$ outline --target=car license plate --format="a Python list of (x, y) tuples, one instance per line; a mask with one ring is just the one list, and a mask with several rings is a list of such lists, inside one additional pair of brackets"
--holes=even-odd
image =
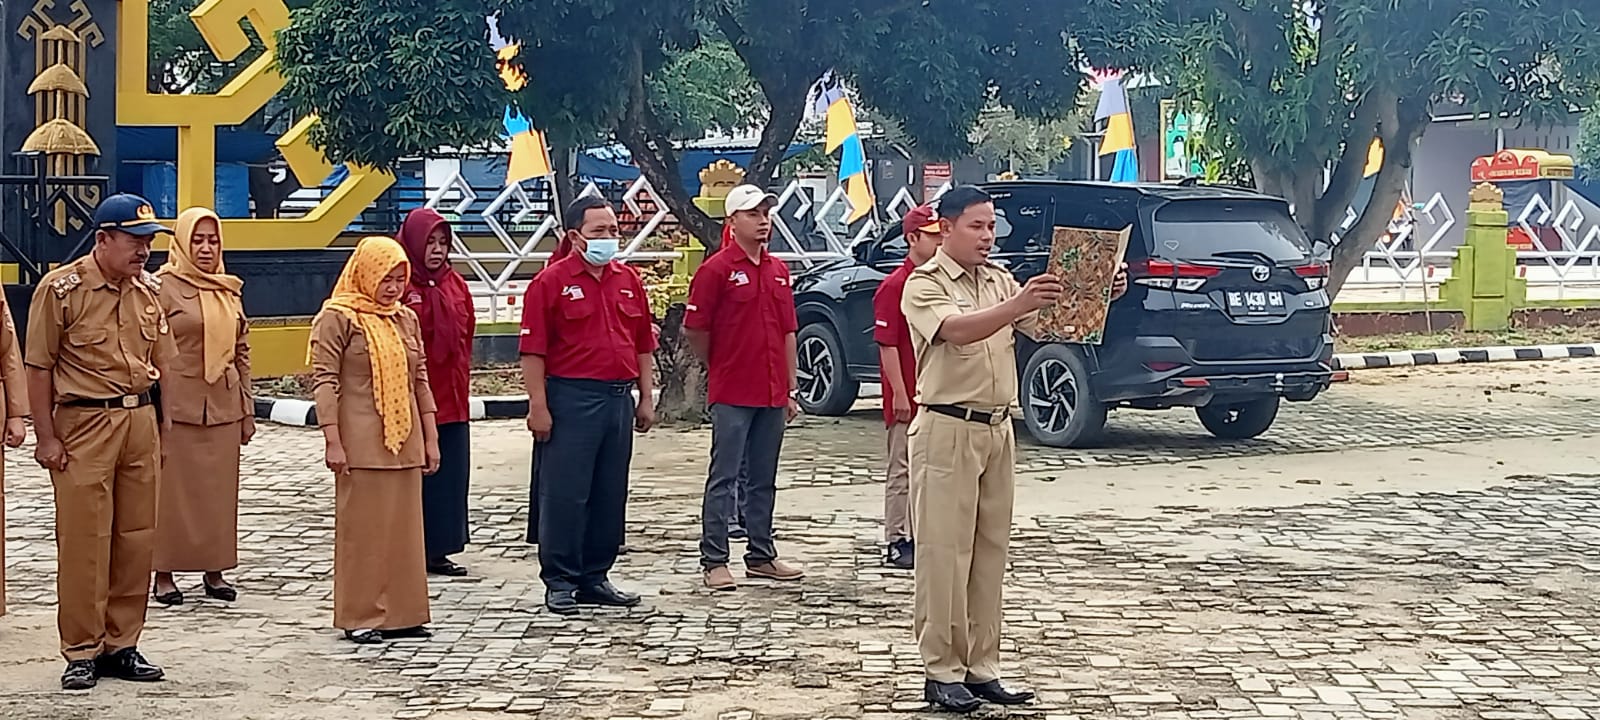
[(1281, 315), (1287, 312), (1283, 291), (1227, 291), (1226, 302), (1229, 313), (1233, 315)]

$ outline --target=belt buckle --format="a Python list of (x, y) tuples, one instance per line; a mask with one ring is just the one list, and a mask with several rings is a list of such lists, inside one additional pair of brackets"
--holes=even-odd
[(123, 409), (135, 409), (138, 405), (138, 397), (133, 395), (125, 395), (120, 398), (120, 404)]
[(1002, 409), (991, 412), (989, 416), (989, 424), (992, 426), (998, 426), (1004, 424), (1005, 421), (1009, 420), (1009, 414), (1008, 409)]

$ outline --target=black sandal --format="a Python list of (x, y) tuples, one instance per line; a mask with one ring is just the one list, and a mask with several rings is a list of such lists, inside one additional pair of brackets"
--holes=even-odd
[(170, 592), (158, 594), (153, 593), (153, 597), (155, 601), (165, 606), (176, 606), (184, 604), (184, 597), (182, 591), (176, 588)]
[(203, 588), (205, 593), (208, 597), (226, 602), (233, 602), (237, 600), (238, 594), (235, 588), (227, 585), (219, 586), (213, 586), (203, 582)]
[(358, 644), (378, 644), (382, 643), (384, 639), (382, 635), (379, 631), (371, 629), (361, 629), (359, 630), (345, 630), (345, 637), (351, 641)]

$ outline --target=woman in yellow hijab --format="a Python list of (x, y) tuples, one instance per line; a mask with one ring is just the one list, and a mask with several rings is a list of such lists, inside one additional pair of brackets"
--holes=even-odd
[(435, 421), (436, 408), (429, 385), (418, 319), (401, 301), (409, 280), (410, 266), (402, 246), (388, 237), (367, 237), (359, 243), (312, 326), (310, 348), (316, 415), (326, 440), (326, 464), (335, 474), (336, 490), (334, 576), (334, 622), (352, 642), (367, 644), (399, 637), (425, 637), (431, 634), (424, 625), (430, 620), (421, 499), (423, 475), (437, 471), (440, 456)]
[(155, 535), (153, 596), (164, 605), (182, 604), (184, 594), (174, 585), (174, 572), (203, 572), (202, 587), (208, 597), (233, 602), (238, 594), (222, 575), (238, 565), (237, 528), (241, 446), (249, 442), (255, 431), (247, 325), (241, 302), (242, 280), (225, 272), (219, 218), (209, 209), (193, 208), (180, 213), (166, 263), (158, 270), (160, 302), (167, 316), (178, 351), (161, 382), (169, 424), (162, 441), (185, 451), (170, 454), (164, 466)]

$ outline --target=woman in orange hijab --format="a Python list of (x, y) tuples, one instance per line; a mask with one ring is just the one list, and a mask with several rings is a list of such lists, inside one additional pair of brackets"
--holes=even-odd
[(435, 419), (436, 408), (428, 382), (425, 354), (417, 316), (400, 302), (409, 282), (410, 266), (402, 246), (388, 237), (367, 237), (358, 244), (323, 308), (313, 321), (310, 348), (316, 414), (326, 440), (326, 466), (335, 473), (334, 623), (353, 642), (365, 644), (401, 637), (427, 637), (430, 618), (424, 547), (422, 477), (439, 469), (440, 455)]
[(179, 215), (167, 262), (159, 269), (160, 297), (178, 350), (161, 384), (171, 425), (162, 440), (184, 451), (169, 454), (162, 473), (154, 553), (154, 599), (165, 605), (181, 605), (184, 596), (174, 583), (175, 572), (202, 572), (205, 595), (225, 601), (235, 601), (238, 592), (225, 581), (223, 572), (237, 567), (237, 526), (241, 446), (250, 442), (255, 430), (247, 325), (241, 302), (242, 280), (225, 272), (219, 217), (207, 208), (192, 208)]

